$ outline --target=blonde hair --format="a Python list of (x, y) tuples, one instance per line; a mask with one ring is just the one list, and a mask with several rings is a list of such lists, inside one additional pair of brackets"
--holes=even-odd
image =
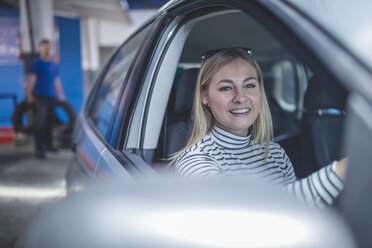
[(193, 103), (192, 116), (193, 121), (190, 136), (184, 148), (170, 157), (171, 164), (175, 163), (182, 154), (188, 149), (203, 139), (206, 134), (212, 130), (214, 123), (212, 114), (207, 106), (203, 105), (201, 101), (201, 92), (207, 88), (212, 78), (223, 66), (236, 59), (241, 58), (250, 63), (250, 64), (256, 71), (259, 83), (259, 86), (261, 94), (261, 107), (257, 118), (250, 128), (252, 136), (257, 143), (266, 145), (265, 150), (265, 163), (267, 156), (269, 143), (272, 138), (272, 120), (263, 84), (262, 72), (258, 64), (251, 55), (245, 50), (241, 48), (224, 48), (205, 60), (200, 69), (196, 85), (194, 101)]

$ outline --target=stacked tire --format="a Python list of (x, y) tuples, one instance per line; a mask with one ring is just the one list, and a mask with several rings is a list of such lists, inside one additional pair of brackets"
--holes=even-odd
[[(12, 122), (15, 132), (21, 132), (27, 134), (32, 134), (41, 126), (40, 119), (40, 113), (37, 101), (30, 103), (24, 101), (17, 105), (13, 113), (12, 118)], [(56, 101), (56, 109), (61, 108), (65, 113), (67, 117), (67, 121), (61, 120), (59, 115), (55, 111), (54, 122), (54, 130), (53, 134), (54, 140), (55, 145), (61, 148), (70, 148), (72, 141), (72, 135), (74, 124), (76, 119), (76, 115), (74, 110), (68, 102), (64, 101)]]

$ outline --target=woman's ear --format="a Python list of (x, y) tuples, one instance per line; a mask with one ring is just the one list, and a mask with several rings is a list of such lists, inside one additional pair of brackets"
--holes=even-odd
[(204, 89), (202, 89), (200, 94), (201, 98), (201, 101), (203, 105), (208, 105), (208, 100), (207, 91)]

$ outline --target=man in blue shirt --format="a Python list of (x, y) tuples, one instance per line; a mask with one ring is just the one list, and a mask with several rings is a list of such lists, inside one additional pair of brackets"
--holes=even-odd
[(50, 40), (43, 39), (40, 43), (40, 57), (32, 61), (29, 72), (26, 96), (29, 103), (36, 101), (40, 112), (40, 119), (37, 120), (40, 124), (34, 134), (35, 144), (35, 156), (39, 158), (45, 158), (45, 151), (57, 151), (53, 144), (52, 136), (55, 105), (58, 96), (59, 100), (64, 100), (65, 98), (59, 75), (59, 68), (51, 59), (52, 52)]

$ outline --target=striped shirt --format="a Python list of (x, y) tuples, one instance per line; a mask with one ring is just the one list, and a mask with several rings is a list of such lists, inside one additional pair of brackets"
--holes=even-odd
[(335, 162), (300, 180), (296, 179), (295, 172), (291, 162), (284, 150), (279, 144), (270, 142), (266, 161), (264, 165), (265, 146), (254, 142), (250, 135), (244, 137), (233, 134), (216, 127), (212, 131), (205, 136), (202, 140), (185, 151), (178, 159), (175, 168), (177, 175), (183, 177), (210, 177), (226, 175), (233, 176), (241, 176), (243, 175), (252, 176), (261, 180), (281, 186), (284, 190), (310, 205), (315, 205), (319, 207), (323, 207), (331, 204), (343, 188), (343, 183), (334, 172)]

